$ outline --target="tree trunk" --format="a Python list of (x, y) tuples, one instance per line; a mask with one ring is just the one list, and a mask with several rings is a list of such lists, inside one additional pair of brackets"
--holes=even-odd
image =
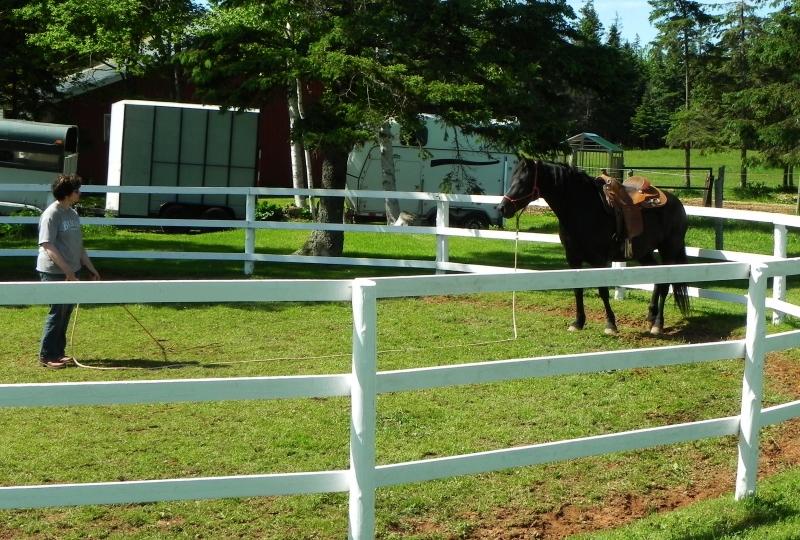
[[(300, 141), (291, 141), (291, 160), (293, 188), (297, 189), (301, 189), (305, 188), (305, 183), (303, 159), (303, 147)], [(288, 107), (290, 127), (290, 132), (294, 134), (295, 125), (300, 118), (300, 114), (298, 92), (300, 89), (299, 85), (288, 88)], [(294, 195), (295, 206), (302, 208), (307, 205), (306, 197), (299, 195)]]
[(747, 184), (747, 168), (744, 164), (747, 156), (747, 149), (744, 145), (740, 151), (741, 162), (740, 179), (740, 188), (746, 188)]
[[(343, 251), (344, 237), (343, 231), (312, 231), (311, 235), (303, 246), (293, 254), (300, 255), (329, 256), (341, 256)], [(348, 152), (337, 148), (327, 148), (324, 153), (322, 176), (322, 189), (345, 189)], [(343, 223), (344, 209), (344, 197), (320, 197), (316, 217), (316, 223)]]
[[(396, 185), (395, 166), (393, 150), (393, 141), (390, 124), (387, 122), (380, 128), (380, 145), (382, 176), (382, 186), (384, 191), (396, 191)], [(400, 212), (399, 201), (394, 198), (386, 198), (385, 203), (386, 219), (388, 224), (394, 224), (400, 216)]]
[(691, 173), (690, 169), (691, 165), (690, 166), (691, 160), (691, 148), (689, 144), (686, 144), (684, 148), (685, 152), (685, 187), (687, 188), (691, 187)]

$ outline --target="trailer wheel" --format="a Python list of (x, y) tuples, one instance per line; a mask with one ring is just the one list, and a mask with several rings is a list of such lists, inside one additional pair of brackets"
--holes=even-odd
[[(190, 218), (190, 213), (187, 208), (181, 205), (172, 205), (165, 209), (162, 213), (160, 217), (164, 219), (186, 219)], [(186, 226), (162, 226), (162, 232), (169, 234), (185, 234), (189, 232), (190, 228)]]
[[(233, 219), (229, 212), (225, 209), (220, 207), (212, 207), (205, 210), (201, 216), (201, 219), (210, 220), (224, 220)], [(204, 227), (202, 232), (215, 232), (225, 230), (221, 227)]]
[(468, 214), (462, 219), (461, 224), (461, 228), (474, 229), (488, 229), (490, 225), (489, 218), (484, 213), (478, 212), (474, 212), (469, 214)]

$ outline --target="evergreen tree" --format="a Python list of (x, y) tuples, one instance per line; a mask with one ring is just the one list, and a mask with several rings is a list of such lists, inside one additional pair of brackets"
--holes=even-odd
[(642, 148), (654, 149), (663, 147), (669, 128), (671, 114), (682, 106), (683, 102), (682, 82), (679, 69), (662, 50), (657, 42), (646, 53), (643, 59), (645, 86), (641, 101), (632, 120), (632, 131), (638, 138)]
[(759, 79), (751, 88), (740, 91), (736, 97), (740, 102), (749, 104), (752, 109), (760, 143), (760, 157), (749, 161), (773, 167), (792, 167), (800, 165), (800, 127), (797, 122), (800, 112), (800, 82), (796, 79), (800, 69), (800, 0), (793, 0), (768, 16), (764, 23), (763, 34), (755, 42), (750, 54), (752, 65), (759, 65)]
[(698, 142), (692, 140), (694, 122), (689, 122), (695, 80), (702, 68), (703, 56), (713, 18), (705, 12), (703, 4), (693, 0), (647, 0), (653, 9), (649, 19), (659, 31), (656, 40), (670, 61), (681, 67), (683, 78), (684, 100), (682, 109), (685, 113), (671, 117), (671, 135), (668, 135), (671, 145), (683, 147), (685, 156), (685, 185), (690, 188), (691, 144)]
[(702, 109), (716, 116), (722, 124), (719, 133), (720, 144), (739, 149), (741, 161), (740, 185), (745, 188), (747, 181), (748, 150), (756, 148), (758, 138), (754, 103), (750, 102), (751, 89), (759, 84), (761, 63), (753, 61), (752, 53), (756, 44), (762, 35), (763, 18), (759, 16), (757, 10), (763, 2), (751, 3), (741, 0), (728, 4), (728, 9), (717, 22), (719, 41), (710, 50), (708, 68), (701, 78), (699, 98), (702, 103)]
[(577, 32), (575, 43), (583, 58), (583, 72), (585, 77), (598, 79), (596, 84), (576, 86), (571, 89), (573, 104), (570, 120), (576, 131), (597, 133), (605, 138), (620, 144), (636, 143), (631, 137), (631, 120), (644, 90), (643, 67), (634, 48), (628, 43), (622, 43), (617, 20), (612, 25), (603, 44), (603, 27), (594, 8), (593, 2), (589, 0), (579, 11), (580, 17), (576, 26)]

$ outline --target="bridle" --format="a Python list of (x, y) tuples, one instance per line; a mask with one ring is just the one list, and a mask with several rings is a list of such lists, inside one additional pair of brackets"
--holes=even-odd
[(503, 199), (508, 200), (513, 206), (515, 213), (518, 209), (517, 202), (530, 198), (531, 200), (538, 199), (540, 196), (538, 185), (538, 176), (539, 162), (534, 160), (534, 178), (533, 185), (531, 193), (522, 197), (516, 199), (512, 199), (506, 195), (503, 196)]

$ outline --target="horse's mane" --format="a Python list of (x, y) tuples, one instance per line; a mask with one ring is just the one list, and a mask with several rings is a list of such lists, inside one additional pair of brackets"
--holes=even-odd
[(594, 180), (584, 171), (573, 167), (567, 164), (555, 162), (542, 162), (550, 171), (554, 184), (558, 188), (574, 188), (576, 184), (585, 185), (583, 184), (594, 186)]

